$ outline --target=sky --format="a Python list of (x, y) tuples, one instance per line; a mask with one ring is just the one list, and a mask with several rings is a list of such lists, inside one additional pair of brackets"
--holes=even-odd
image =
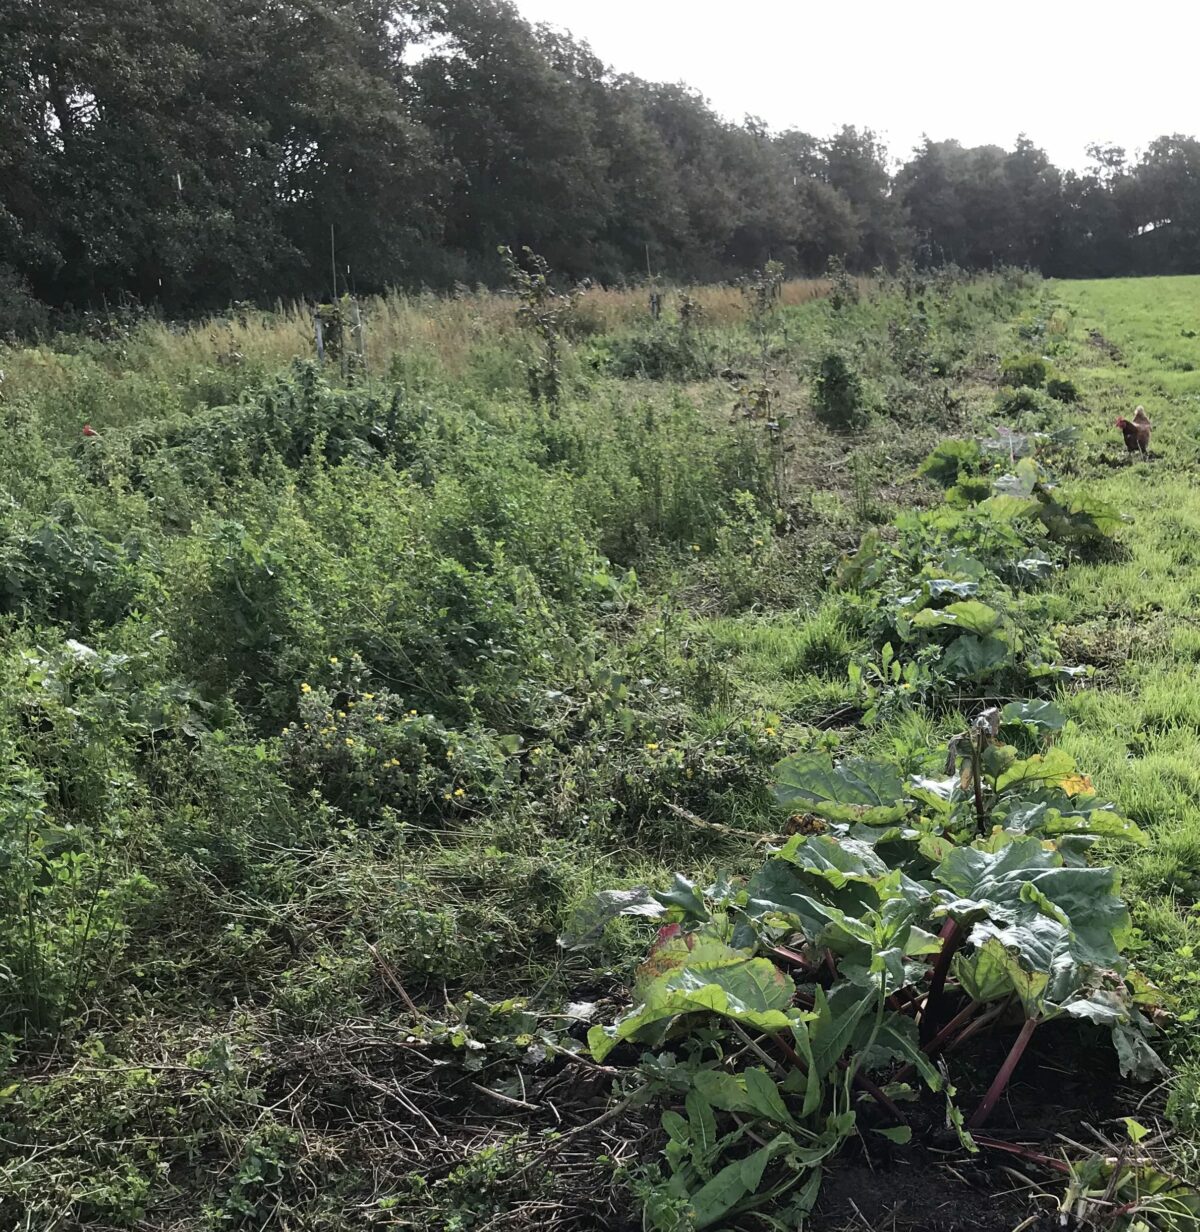
[(1008, 0), (1003, 5), (969, 0), (778, 0), (514, 0), (526, 19), (561, 26), (592, 45), (594, 52), (613, 68), (652, 80), (686, 82), (707, 97), (718, 112), (734, 121), (755, 114), (775, 130), (793, 127), (824, 137), (846, 123), (873, 128), (884, 137), (893, 156), (905, 157), (924, 136), (1008, 147), (1024, 131), (1063, 169), (1087, 166), (1086, 146), (1094, 141), (1122, 144), (1130, 155), (1164, 133), (1200, 134), (1200, 94), (1195, 87), (1196, 38), (1200, 33), (1200, 8), (1190, 0), (1146, 0), (1136, 5), (1108, 0)]

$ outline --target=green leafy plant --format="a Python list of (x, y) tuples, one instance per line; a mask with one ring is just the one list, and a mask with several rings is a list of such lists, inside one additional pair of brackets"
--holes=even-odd
[(1033, 354), (1012, 356), (1005, 360), (1001, 367), (1001, 378), (1005, 384), (1016, 388), (1025, 387), (1038, 390), (1046, 383), (1047, 363), (1041, 356)]
[[(634, 982), (634, 1006), (610, 1026), (593, 1026), (588, 1043), (596, 1060), (606, 1060), (622, 1042), (653, 1050), (687, 1048), (690, 1060), (681, 1067), (672, 1051), (649, 1063), (661, 1098), (686, 1088), (687, 1116), (664, 1112), (669, 1176), (660, 1186), (642, 1186), (651, 1226), (667, 1227), (686, 1208), (704, 1225), (782, 1196), (773, 1164), (778, 1154), (804, 1173), (803, 1201), (809, 1205), (819, 1163), (871, 1109), (881, 1131), (902, 1141), (907, 1132), (904, 1114), (886, 1092), (915, 1073), (935, 1092), (945, 1084), (932, 1060), (1019, 1011), (1022, 1025), (1003, 1064), (967, 1124), (982, 1127), (1007, 1087), (1035, 1030), (1058, 1017), (1072, 1017), (1110, 1030), (1123, 1072), (1144, 1079), (1162, 1066), (1147, 1040), (1155, 994), (1122, 957), (1130, 922), (1113, 869), (1088, 865), (1086, 850), (1099, 836), (1142, 844), (1145, 835), (1098, 797), (1070, 757), (1049, 742), (1064, 724), (1061, 713), (1049, 702), (1016, 702), (984, 713), (950, 744), (943, 778), (905, 774), (890, 762), (800, 752), (777, 765), (775, 796), (783, 807), (819, 818), (826, 832), (793, 834), (745, 883), (720, 882), (703, 891), (678, 874), (671, 890), (615, 892), (598, 903), (597, 925), (619, 913), (666, 919)], [(742, 1066), (717, 1040), (742, 1040)], [(759, 1151), (747, 1154), (743, 1137), (752, 1124)], [(720, 1129), (716, 1113), (736, 1114), (732, 1127)], [(1000, 740), (1001, 730), (1012, 731), (1025, 748)], [(736, 1147), (738, 1160), (720, 1163)]]
[(575, 306), (579, 291), (560, 292), (552, 284), (550, 267), (544, 258), (527, 247), (522, 250), (524, 262), (519, 262), (509, 247), (501, 246), (498, 251), (504, 263), (511, 289), (518, 299), (517, 320), (540, 340), (542, 354), (527, 364), (527, 375), (531, 399), (536, 403), (543, 402), (556, 414), (562, 398), (562, 341), (569, 317)]
[(819, 360), (812, 381), (812, 398), (815, 413), (820, 420), (835, 430), (845, 431), (861, 426), (867, 415), (863, 384), (859, 375), (840, 352), (830, 350)]
[(1051, 377), (1046, 383), (1046, 393), (1052, 398), (1059, 402), (1066, 404), (1073, 404), (1079, 401), (1078, 389), (1071, 380), (1061, 377)]

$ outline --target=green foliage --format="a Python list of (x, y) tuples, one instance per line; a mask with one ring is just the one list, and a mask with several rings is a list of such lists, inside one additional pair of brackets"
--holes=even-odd
[[(851, 454), (799, 421), (730, 418), (727, 384), (624, 386), (587, 363), (630, 328), (600, 296), (561, 334), (564, 375), (557, 415), (531, 413), (521, 383), (528, 342), (502, 301), (385, 301), (374, 311), (409, 315), (403, 355), (368, 349), (371, 374), (259, 358), (311, 347), (306, 316), (213, 325), (222, 363), (196, 331), (169, 332), (116, 309), (94, 323), (95, 337), (6, 353), (0, 471), (0, 606), (0, 987), (0, 1213), (28, 1227), (185, 1221), (206, 1229), (283, 1221), (340, 1231), (365, 1217), (433, 1230), (523, 1219), (554, 1201), (581, 1227), (628, 1219), (629, 1184), (653, 1227), (804, 1220), (837, 1148), (852, 1135), (921, 1152), (923, 1125), (964, 1120), (927, 1043), (968, 1009), (986, 1024), (1054, 1017), (1113, 1042), (1127, 1072), (1149, 1074), (1164, 1009), (1126, 954), (1190, 1007), (1195, 922), (1182, 906), (1200, 874), (1192, 817), (1196, 705), (1184, 662), (1164, 677), (1159, 656), (1193, 656), (1187, 474), (1160, 474), (1168, 496), (1099, 465), (1091, 431), (1052, 435), (1052, 418), (997, 435), (919, 357), (947, 353), (968, 372), (1010, 345), (1003, 318), (1029, 306), (1018, 278), (927, 277), (910, 269), (834, 312), (773, 302), (764, 334), (771, 410), (790, 405), (801, 357), (838, 351), (887, 399)], [(628, 1165), (597, 1157), (608, 1134), (644, 1135), (651, 1098), (668, 1148)], [(747, 327), (729, 290), (700, 293), (732, 318), (704, 323), (715, 354), (746, 355)], [(633, 964), (648, 919), (667, 930), (636, 979), (633, 1003), (608, 1012), (614, 971)], [(973, 442), (940, 452), (945, 498), (906, 485), (948, 423)], [(1075, 688), (1090, 674), (1074, 660), (1128, 680), (1128, 692)], [(946, 1071), (971, 1073), (982, 1057), (963, 1040)], [(862, 536), (819, 598), (822, 565)], [(1196, 1092), (1185, 1076), (1170, 1108), (1185, 1123)], [(1052, 344), (1054, 318), (1038, 306), (1023, 317)], [(1164, 416), (1163, 448), (1177, 454), (1184, 430)], [(1123, 861), (1127, 919), (1115, 877), (1095, 857)], [(991, 714), (954, 738), (961, 707)], [(1125, 567), (1112, 535), (1145, 548)], [(568, 1137), (598, 1115), (613, 1084), (610, 1120)], [(445, 1138), (431, 1163), (424, 1117)], [(605, 1070), (580, 1054), (590, 1030)]]
[(1041, 389), (1045, 383), (1048, 369), (1044, 358), (1038, 355), (1026, 354), (1007, 358), (1001, 365), (1001, 377), (1005, 385), (1017, 388)]
[[(668, 1052), (642, 1063), (650, 1091), (668, 1098), (685, 1090), (687, 1117), (664, 1111), (669, 1176), (658, 1184), (643, 1179), (641, 1193), (650, 1225), (671, 1228), (684, 1198), (704, 1225), (751, 1204), (778, 1201), (777, 1174), (768, 1167), (777, 1151), (789, 1151), (789, 1187), (800, 1183), (808, 1205), (820, 1183), (820, 1164), (851, 1132), (882, 1112), (900, 1124), (874, 1128), (900, 1142), (910, 1133), (902, 1111), (873, 1084), (852, 1081), (872, 1070), (881, 1086), (900, 1064), (938, 1091), (944, 1082), (931, 1059), (954, 1038), (936, 1028), (951, 1018), (964, 1043), (974, 1033), (961, 1003), (1020, 1005), (1028, 1019), (1023, 1041), (1043, 1022), (1064, 1015), (1110, 1029), (1123, 1072), (1143, 1080), (1161, 1069), (1142, 1010), (1154, 1000), (1145, 982), (1124, 964), (1131, 923), (1113, 869), (1087, 866), (1081, 853), (1101, 833), (1140, 842), (1144, 836), (1095, 797), (1071, 757), (1051, 747), (1028, 756), (998, 741), (987, 713), (952, 743), (947, 780), (906, 776), (889, 763), (797, 753), (778, 764), (776, 796), (785, 807), (804, 806), (827, 822), (827, 834), (791, 836), (744, 885), (721, 880), (702, 894), (677, 876), (684, 893), (634, 894), (606, 903), (606, 913), (652, 914), (667, 921), (634, 982), (635, 1006), (611, 1027), (592, 1027), (588, 1046), (599, 1061), (628, 1039), (653, 1048), (688, 1046), (685, 1065)], [(1075, 815), (1071, 826), (1031, 833), (1012, 824), (1052, 800)], [(719, 1166), (752, 1125), (760, 1151)], [(1006, 1065), (971, 1122), (981, 1124), (1012, 1072)], [(942, 1015), (946, 972), (953, 970), (959, 992), (955, 1013)], [(1012, 721), (1049, 712), (1024, 702), (1010, 711)], [(927, 998), (908, 997), (930, 979)], [(770, 1060), (778, 1079), (757, 1066)]]
[(1046, 393), (1052, 398), (1059, 402), (1067, 404), (1074, 404), (1080, 399), (1075, 383), (1068, 379), (1056, 376), (1050, 378), (1045, 385)]
[(982, 456), (978, 443), (972, 440), (946, 440), (939, 443), (920, 466), (919, 473), (944, 488), (952, 488), (964, 477), (977, 473), (981, 465)]
[(641, 332), (618, 335), (607, 341), (597, 356), (605, 372), (620, 378), (641, 378), (661, 381), (668, 380), (691, 381), (712, 376), (715, 370), (715, 360), (711, 344), (695, 327), (685, 325), (682, 320), (677, 325), (657, 321)]
[(563, 378), (561, 352), (562, 339), (576, 298), (575, 292), (560, 293), (552, 284), (550, 269), (545, 259), (527, 247), (522, 250), (524, 264), (518, 263), (510, 248), (502, 246), (499, 250), (512, 290), (519, 302), (517, 319), (541, 341), (542, 353), (526, 363), (526, 371), (531, 399), (535, 403), (544, 402), (556, 413), (560, 404)]
[(812, 397), (816, 417), (835, 430), (848, 431), (860, 426), (868, 414), (861, 377), (840, 352), (829, 351), (820, 359), (812, 380)]

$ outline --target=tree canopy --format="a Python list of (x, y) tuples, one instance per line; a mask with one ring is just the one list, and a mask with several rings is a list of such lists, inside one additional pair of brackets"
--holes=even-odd
[(800, 131), (773, 132), (753, 116), (731, 124), (693, 90), (617, 74), (567, 33), (528, 23), (504, 0), (11, 0), (0, 11), (0, 307), (12, 321), (32, 303), (81, 308), (128, 296), (180, 315), (237, 300), (317, 295), (398, 285), (443, 287), (499, 278), (498, 245), (534, 247), (567, 276), (615, 281), (652, 271), (680, 279), (724, 278), (775, 258), (797, 273), (816, 273), (834, 256), (858, 271), (899, 262), (1028, 265), (1062, 276), (1196, 271), (1200, 262), (1200, 141), (1178, 133), (1153, 140), (1136, 162), (1115, 146), (1095, 146), (1087, 173), (1060, 172), (1024, 134), (1008, 150), (926, 140), (897, 168), (874, 133), (849, 127), (824, 140)]

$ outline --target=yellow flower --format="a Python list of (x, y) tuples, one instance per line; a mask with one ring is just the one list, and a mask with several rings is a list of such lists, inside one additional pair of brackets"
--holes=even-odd
[(445, 793), (443, 797), (447, 802), (453, 799), (451, 793)]
[(306, 682), (301, 684), (300, 691), (304, 694), (312, 693), (311, 686)]
[(645, 748), (647, 751), (654, 752), (658, 750), (660, 746), (657, 742), (646, 743)]
[(454, 796), (457, 798), (461, 798), (465, 796), (465, 790), (460, 787), (454, 791)]
[(339, 665), (339, 659), (336, 657), (329, 657), (329, 663), (335, 666)]
[(765, 728), (765, 735), (768, 737), (774, 737), (776, 734), (776, 728), (769, 726)]
[(417, 709), (411, 709), (408, 713), (408, 717), (417, 717), (418, 713)]
[(697, 553), (701, 550), (698, 544), (691, 544), (691, 552)]
[(535, 746), (530, 750), (531, 756), (539, 756), (542, 751), (540, 746)]
[(371, 693), (365, 693), (363, 696), (364, 700), (370, 701), (374, 699), (375, 695)]
[(355, 742), (352, 738), (348, 737), (345, 740), (345, 745), (348, 747), (354, 747)]
[(381, 723), (385, 721), (385, 716), (382, 714), (377, 714), (374, 716), (374, 720)]

